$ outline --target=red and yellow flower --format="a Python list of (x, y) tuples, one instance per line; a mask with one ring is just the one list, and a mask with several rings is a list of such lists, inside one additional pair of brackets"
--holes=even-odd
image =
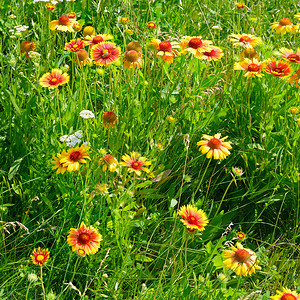
[(237, 9), (241, 9), (245, 8), (245, 4), (243, 3), (237, 3), (236, 5)]
[(74, 19), (70, 19), (70, 18), (66, 16), (62, 16), (57, 20), (51, 21), (49, 25), (50, 29), (50, 30), (54, 31), (58, 31), (67, 32), (65, 31), (73, 32), (73, 25), (75, 21)]
[(180, 46), (183, 54), (189, 53), (193, 54), (196, 58), (201, 59), (201, 53), (206, 51), (208, 48), (212, 43), (211, 41), (207, 40), (202, 40), (202, 37), (200, 36), (193, 36), (191, 37), (187, 36), (181, 40)]
[(78, 22), (76, 20), (73, 24), (73, 29), (77, 31), (81, 30), (82, 29), (82, 25)]
[(101, 158), (100, 159), (98, 163), (99, 166), (103, 165), (102, 169), (104, 172), (108, 169), (111, 172), (115, 172), (117, 167), (118, 163), (117, 159), (113, 156), (109, 154), (108, 154)]
[(47, 10), (54, 10), (55, 9), (55, 5), (51, 3), (47, 3), (46, 6)]
[(86, 39), (86, 44), (89, 44), (92, 48), (95, 45), (105, 41), (113, 39), (113, 36), (108, 34), (100, 34), (96, 36), (87, 36)]
[(116, 47), (116, 44), (111, 42), (102, 42), (93, 46), (91, 50), (91, 56), (93, 60), (94, 58), (94, 63), (98, 65), (102, 65), (107, 66), (116, 61), (120, 56), (121, 51), (120, 47)]
[(246, 239), (246, 237), (245, 233), (241, 232), (238, 232), (236, 236), (238, 240), (242, 241)]
[(28, 52), (30, 51), (34, 51), (35, 49), (35, 44), (36, 46), (35, 42), (23, 41), (20, 46), (20, 50), (21, 54), (25, 53), (26, 56), (29, 57)]
[(146, 167), (152, 164), (151, 163), (151, 162), (146, 159), (145, 157), (141, 157), (140, 153), (132, 152), (131, 151), (130, 156), (128, 155), (127, 154), (122, 156), (123, 162), (120, 163), (121, 166), (125, 166), (129, 168), (129, 172), (132, 172), (139, 176), (141, 175), (141, 171), (143, 171), (147, 173), (150, 173), (150, 170)]
[(206, 157), (208, 158), (221, 159), (225, 159), (230, 153), (231, 152), (227, 149), (232, 149), (231, 144), (231, 142), (224, 142), (225, 139), (227, 139), (227, 136), (222, 138), (220, 133), (218, 133), (213, 136), (205, 135), (202, 136), (203, 140), (197, 142), (197, 146), (200, 146), (199, 151), (200, 151), (204, 154), (208, 153), (207, 154)]
[(152, 41), (150, 43), (150, 47), (152, 47), (157, 50), (156, 55), (169, 64), (173, 62), (174, 56), (174, 54), (179, 54), (179, 52), (173, 48), (179, 47), (178, 46), (178, 44), (174, 42), (165, 41), (161, 41), (157, 39), (152, 39)]
[(296, 87), (300, 88), (300, 69), (296, 71), (294, 75), (289, 78), (289, 82), (293, 85), (295, 82)]
[(286, 63), (283, 61), (277, 61), (274, 59), (268, 61), (265, 70), (265, 72), (272, 75), (279, 77), (286, 77), (290, 75), (293, 71), (291, 67), (288, 63)]
[(65, 50), (72, 51), (72, 52), (76, 52), (84, 48), (86, 44), (85, 43), (83, 40), (79, 39), (72, 39), (74, 40), (69, 41), (71, 42), (65, 43)]
[(264, 75), (260, 72), (264, 69), (265, 65), (265, 62), (260, 62), (256, 59), (252, 59), (252, 60), (245, 58), (243, 61), (235, 63), (234, 66), (234, 70), (243, 70), (248, 71), (243, 75), (248, 78), (253, 77), (261, 77)]
[(120, 20), (121, 23), (125, 24), (129, 22), (129, 19), (126, 17), (121, 17)]
[(275, 291), (278, 293), (274, 296), (270, 296), (270, 299), (275, 300), (300, 300), (300, 298), (299, 294), (295, 291), (291, 291), (290, 289), (285, 288), (284, 287), (282, 291)]
[(152, 22), (148, 22), (147, 24), (148, 28), (152, 30), (156, 28), (157, 24), (156, 26), (156, 23)]
[(258, 266), (258, 262), (256, 254), (252, 250), (244, 248), (241, 244), (237, 242), (236, 247), (232, 246), (230, 250), (225, 250), (222, 256), (225, 260), (222, 262), (224, 263), (226, 268), (230, 268), (232, 270), (238, 275), (247, 276), (247, 275), (251, 276), (257, 269), (261, 271), (261, 266)]
[(33, 264), (39, 264), (37, 265), (41, 266), (48, 261), (50, 253), (48, 250), (49, 249), (40, 249), (40, 246), (37, 251), (35, 248), (30, 256), (32, 260)]
[(142, 56), (142, 54), (134, 50), (130, 50), (130, 51), (125, 52), (123, 57), (123, 61), (124, 67), (129, 69), (134, 68), (138, 68), (142, 67), (143, 63)]
[(66, 16), (70, 19), (75, 19), (76, 17), (76, 13), (74, 12), (70, 12), (72, 13), (67, 13)]
[(233, 44), (234, 47), (240, 46), (245, 47), (253, 47), (258, 45), (262, 43), (262, 41), (260, 37), (256, 37), (250, 34), (232, 34), (230, 35), (229, 36), (229, 40), (234, 43)]
[(104, 112), (103, 115), (103, 127), (108, 128), (112, 127), (113, 128), (116, 126), (114, 125), (118, 123), (118, 119), (115, 113), (111, 111), (107, 111), (109, 112)]
[(292, 33), (293, 35), (298, 29), (298, 25), (296, 25), (292, 24), (290, 19), (286, 18), (284, 18), (277, 22), (272, 23), (271, 28), (271, 29), (276, 31), (276, 33), (280, 34), (284, 34), (288, 32)]
[(204, 211), (201, 209), (198, 210), (198, 208), (191, 205), (188, 205), (181, 207), (178, 213), (183, 219), (179, 220), (187, 227), (188, 231), (192, 232), (196, 230), (202, 231), (206, 228), (205, 227), (209, 222), (207, 217)]
[(72, 252), (77, 252), (80, 256), (94, 254), (99, 250), (100, 246), (100, 241), (102, 241), (102, 235), (98, 233), (97, 229), (92, 226), (86, 226), (83, 221), (80, 226), (80, 228), (76, 229), (75, 228), (71, 228), (67, 237), (67, 241), (68, 245), (72, 247)]
[(55, 88), (68, 82), (70, 77), (69, 76), (67, 73), (63, 73), (62, 75), (62, 70), (57, 69), (53, 69), (51, 72), (45, 74), (40, 78), (39, 83), (42, 87)]
[(298, 47), (296, 52), (290, 49), (284, 48), (280, 48), (279, 51), (275, 52), (275, 54), (280, 56), (286, 60), (290, 62), (299, 64), (300, 62), (300, 47), (299, 49)]
[(221, 59), (224, 55), (224, 54), (221, 48), (215, 46), (209, 45), (211, 46), (207, 46), (205, 51), (201, 52), (200, 57), (200, 59), (210, 61), (216, 61)]

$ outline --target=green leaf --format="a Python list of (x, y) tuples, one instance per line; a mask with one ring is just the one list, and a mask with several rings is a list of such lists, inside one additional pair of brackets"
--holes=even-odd
[(8, 173), (8, 179), (11, 180), (17, 173), (19, 169), (21, 163), (23, 159), (24, 158), (20, 158), (20, 159), (15, 160), (13, 164), (11, 166)]

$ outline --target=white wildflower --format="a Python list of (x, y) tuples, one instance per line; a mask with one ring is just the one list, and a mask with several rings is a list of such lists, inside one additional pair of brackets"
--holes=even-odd
[(85, 119), (91, 119), (95, 118), (95, 117), (94, 113), (88, 110), (84, 110), (80, 112), (80, 117), (84, 118)]

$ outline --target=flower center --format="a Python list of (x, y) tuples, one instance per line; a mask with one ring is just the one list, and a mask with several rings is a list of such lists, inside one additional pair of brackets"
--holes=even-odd
[(287, 59), (291, 61), (295, 61), (293, 62), (298, 61), (300, 60), (300, 59), (299, 55), (295, 54), (291, 54), (287, 56)]
[(116, 119), (116, 114), (114, 112), (110, 111), (109, 112), (105, 112), (103, 115), (103, 120), (106, 122), (113, 123)]
[(133, 50), (129, 50), (131, 51), (126, 52), (125, 57), (126, 60), (130, 62), (136, 62), (139, 58), (139, 53), (138, 55), (137, 51)]
[(101, 36), (97, 36), (93, 38), (92, 42), (93, 44), (97, 44), (104, 41), (104, 40)]
[(75, 44), (74, 43), (73, 48), (75, 48), (75, 49), (79, 47), (79, 45)]
[(245, 262), (246, 261), (250, 258), (250, 255), (248, 251), (244, 249), (239, 249), (235, 252), (234, 256), (237, 261), (241, 263)]
[(78, 237), (78, 242), (84, 245), (88, 244), (91, 240), (91, 236), (89, 234), (85, 233), (81, 233)]
[(249, 36), (242, 36), (239, 40), (239, 42), (248, 43), (252, 40), (251, 39)]
[(290, 19), (286, 18), (284, 18), (280, 20), (279, 23), (280, 26), (284, 26), (291, 25), (291, 23)]
[(248, 70), (248, 71), (253, 72), (257, 72), (261, 69), (260, 68), (257, 64), (253, 63), (251, 63), (250, 65), (249, 63)]
[(204, 52), (203, 51), (203, 55), (211, 57), (216, 55), (215, 50), (210, 50), (212, 51)]
[(58, 23), (60, 25), (69, 25), (70, 22), (68, 17), (67, 16), (63, 16), (59, 18)]
[(106, 58), (110, 56), (111, 52), (109, 49), (104, 49), (102, 52), (102, 58)]
[(80, 151), (73, 151), (70, 155), (70, 160), (77, 162), (81, 157), (82, 155)]
[(193, 38), (189, 41), (188, 46), (189, 47), (195, 49), (197, 49), (203, 46), (203, 43), (201, 39), (199, 38)]
[(281, 300), (297, 300), (296, 296), (293, 295), (289, 293), (285, 293), (280, 299)]
[(279, 68), (274, 68), (273, 71), (277, 73), (281, 73), (279, 74), (283, 73), (283, 70)]
[(52, 78), (51, 81), (51, 83), (56, 84), (56, 82), (59, 80), (56, 78)]
[(132, 168), (136, 170), (141, 169), (142, 163), (140, 162), (133, 162), (131, 166)]
[(188, 221), (190, 224), (194, 224), (193, 225), (197, 223), (197, 221), (195, 217), (194, 216), (190, 216), (188, 219)]
[(163, 41), (159, 43), (159, 50), (166, 52), (171, 52), (172, 48), (172, 46), (170, 42), (168, 41)]
[(37, 255), (36, 259), (38, 262), (42, 262), (44, 260), (45, 256), (41, 254)]
[(219, 149), (221, 144), (221, 141), (220, 140), (216, 138), (212, 138), (212, 140), (211, 138), (207, 144), (211, 149)]

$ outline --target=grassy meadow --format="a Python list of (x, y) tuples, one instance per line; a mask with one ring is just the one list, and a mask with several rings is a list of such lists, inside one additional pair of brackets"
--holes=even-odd
[(0, 226), (0, 299), (71, 299), (131, 299), (286, 300), (300, 300), (300, 168), (300, 95), (300, 5), (295, 1), (262, 0), (239, 3), (232, 0), (138, 0), (78, 0), (74, 1), (2, 0), (0, 4)]

